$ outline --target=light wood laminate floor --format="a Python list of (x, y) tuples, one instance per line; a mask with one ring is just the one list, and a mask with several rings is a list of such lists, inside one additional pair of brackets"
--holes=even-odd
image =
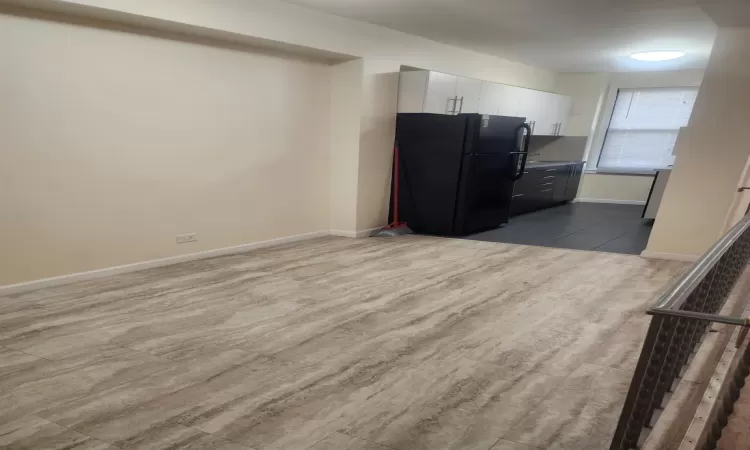
[(0, 300), (0, 447), (16, 449), (240, 449), (383, 450), (454, 449), (607, 449), (648, 322), (642, 311), (685, 266), (680, 263), (650, 261), (634, 256), (424, 237), (410, 237), (365, 239), (323, 238), (249, 253), (183, 264), (43, 290)]

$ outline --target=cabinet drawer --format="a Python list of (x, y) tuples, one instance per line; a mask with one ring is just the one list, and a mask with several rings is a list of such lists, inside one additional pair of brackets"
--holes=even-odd
[(542, 186), (538, 186), (533, 194), (535, 198), (543, 200), (552, 199), (554, 195), (554, 184), (548, 186), (546, 185)]
[(536, 185), (540, 183), (554, 179), (554, 173), (550, 173), (537, 169), (528, 169), (524, 171), (524, 175), (515, 183), (519, 184), (531, 186)]
[(580, 178), (574, 179), (572, 184), (571, 179), (575, 173), (573, 165), (569, 164), (562, 164), (553, 166), (537, 167), (530, 167), (526, 169), (523, 177), (517, 181), (514, 187), (514, 196), (511, 206), (511, 215), (518, 215), (554, 206), (570, 200), (570, 189), (576, 189)]

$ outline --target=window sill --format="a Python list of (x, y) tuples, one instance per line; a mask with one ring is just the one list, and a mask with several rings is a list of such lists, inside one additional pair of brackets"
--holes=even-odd
[(618, 175), (645, 176), (654, 176), (658, 171), (663, 170), (671, 170), (671, 167), (665, 167), (667, 168), (651, 169), (636, 169), (614, 168), (608, 169), (606, 168), (588, 169), (584, 173), (591, 174)]

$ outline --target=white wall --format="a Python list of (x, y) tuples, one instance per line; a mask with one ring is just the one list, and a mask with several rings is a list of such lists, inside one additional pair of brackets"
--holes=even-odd
[(583, 176), (581, 185), (579, 189), (577, 197), (579, 201), (605, 202), (631, 204), (645, 204), (647, 199), (655, 176), (614, 174), (588, 173)]
[[(213, 249), (328, 229), (329, 67), (322, 64), (107, 30), (0, 14), (0, 41), (14, 45), (0, 45), (0, 93), (0, 285)], [(198, 242), (176, 246), (175, 235), (197, 232)]]
[(597, 123), (606, 89), (610, 75), (605, 73), (562, 73), (557, 76), (554, 88), (556, 92), (572, 97), (573, 101), (569, 122), (566, 128), (566, 134), (570, 136), (592, 136), (594, 131), (592, 127)]
[(594, 173), (616, 98), (618, 89), (629, 88), (699, 86), (704, 75), (702, 70), (684, 70), (679, 71), (613, 73), (609, 74), (597, 73), (567, 73), (559, 75), (555, 87), (556, 91), (573, 97), (573, 111), (568, 129), (569, 134), (589, 136), (585, 151), (587, 167), (578, 196), (579, 200), (587, 200), (642, 203), (646, 201), (654, 176)]
[[(1, 46), (3, 62), (13, 69), (2, 73), (0, 89), (9, 92), (0, 106), (1, 122), (14, 128), (0, 137), (3, 148), (22, 149), (1, 154), (1, 205), (11, 212), (0, 220), (0, 285), (331, 228), (349, 236), (386, 223), (399, 68), (408, 65), (543, 90), (553, 88), (555, 73), (273, 0), (69, 0), (0, 0), (0, 4), (15, 4), (50, 12), (50, 17), (86, 17), (102, 23), (136, 25), (158, 36), (163, 30), (297, 52), (314, 57), (355, 59), (332, 67), (306, 60), (229, 50), (99, 29), (3, 15), (0, 36), (15, 47)], [(174, 246), (174, 234), (198, 232), (198, 243)]]
[(152, 0), (34, 0), (34, 4), (84, 14), (104, 15), (113, 19), (193, 32), (197, 29), (223, 31), (233, 35), (261, 40), (265, 43), (278, 42), (362, 58), (364, 63), (362, 103), (358, 109), (361, 119), (360, 156), (357, 176), (347, 188), (357, 193), (356, 207), (346, 212), (351, 218), (338, 223), (336, 229), (355, 222), (356, 230), (342, 229), (347, 235), (384, 225), (387, 218), (391, 157), (395, 126), (398, 84), (397, 77), (401, 64), (541, 90), (550, 90), (554, 87), (555, 73), (507, 60), (462, 49), (373, 25), (342, 18), (274, 0), (161, 0), (157, 2)]
[(357, 237), (351, 230), (356, 230), (356, 216), (350, 212), (357, 209), (358, 190), (351, 187), (358, 186), (359, 154), (361, 127), (361, 114), (351, 114), (361, 108), (363, 93), (363, 59), (358, 59), (353, 61), (332, 66), (331, 71), (331, 100), (330, 137), (331, 141), (329, 182), (330, 190), (330, 228), (332, 233), (344, 236)]
[(748, 140), (748, 127), (750, 117), (750, 28), (724, 28), (719, 31), (689, 125), (681, 134), (676, 147), (676, 162), (665, 191), (646, 252), (652, 256), (687, 255), (697, 256), (703, 253), (723, 234), (725, 221), (737, 194), (736, 189), (750, 151)]

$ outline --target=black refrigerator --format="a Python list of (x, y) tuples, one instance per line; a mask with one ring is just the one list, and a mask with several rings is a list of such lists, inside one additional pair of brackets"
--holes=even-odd
[(399, 179), (399, 212), (402, 219), (416, 233), (450, 236), (463, 236), (499, 227), (508, 222), (514, 182), (523, 176), (529, 146), (531, 131), (524, 118), (473, 114), (446, 115), (418, 113), (399, 113), (397, 119), (396, 144), (399, 148)]

